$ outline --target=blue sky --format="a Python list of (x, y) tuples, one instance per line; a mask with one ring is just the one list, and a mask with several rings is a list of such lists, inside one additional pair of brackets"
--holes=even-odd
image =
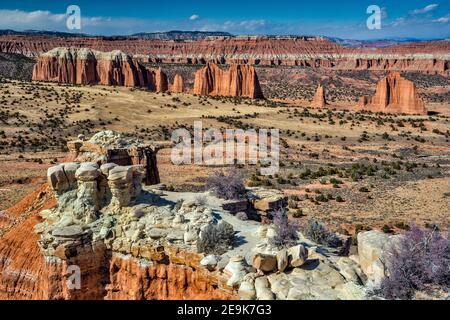
[[(146, 0), (133, 1), (75, 0), (34, 1), (24, 0), (0, 0), (0, 29), (24, 30), (29, 29), (63, 31), (67, 32), (65, 11), (68, 6), (75, 4), (81, 8), (82, 18), (82, 29), (78, 31), (82, 33), (111, 35), (174, 30), (228, 31), (234, 34), (312, 34), (357, 39), (367, 39), (401, 37), (430, 38), (450, 38), (450, 0), (401, 0), (379, 1), (353, 0), (347, 1), (325, 0), (316, 1), (288, 0), (267, 1), (239, 0), (213, 1), (209, 0)], [(381, 30), (369, 30), (366, 26), (366, 21), (369, 16), (366, 12), (367, 7), (372, 4), (379, 5), (383, 13)]]

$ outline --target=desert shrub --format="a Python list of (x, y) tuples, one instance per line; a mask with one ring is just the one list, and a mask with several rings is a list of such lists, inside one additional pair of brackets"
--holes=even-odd
[(197, 242), (198, 251), (207, 254), (213, 254), (220, 255), (228, 251), (229, 247), (233, 246), (234, 238), (234, 230), (231, 224), (230, 224), (222, 220), (217, 224), (210, 224), (203, 228), (200, 233), (199, 239)]
[(342, 245), (342, 241), (336, 234), (332, 232), (323, 224), (315, 220), (309, 220), (307, 224), (303, 228), (302, 232), (305, 237), (319, 244), (334, 248), (336, 248)]
[(304, 214), (302, 209), (298, 209), (291, 215), (295, 218), (300, 218), (305, 216), (305, 214)]
[(206, 186), (207, 189), (212, 191), (214, 195), (225, 200), (238, 199), (242, 198), (245, 192), (245, 188), (242, 175), (234, 168), (227, 171), (229, 172), (220, 171), (216, 171), (207, 179)]
[(180, 210), (183, 203), (184, 203), (184, 199), (179, 199), (174, 206), (174, 209), (176, 212)]
[(208, 202), (207, 197), (204, 195), (197, 195), (194, 200), (196, 206), (205, 206)]
[(236, 216), (239, 220), (246, 221), (248, 220), (248, 216), (246, 212), (238, 212), (236, 215)]
[(385, 224), (382, 228), (382, 230), (383, 232), (388, 234), (393, 232), (392, 228), (390, 226), (386, 225)]
[(282, 208), (273, 212), (273, 223), (275, 227), (276, 235), (272, 238), (270, 240), (272, 244), (279, 248), (288, 247), (294, 245), (298, 239), (298, 233), (297, 235), (298, 228), (298, 224), (294, 221), (290, 221), (288, 217), (287, 211)]
[(412, 299), (416, 290), (426, 290), (427, 285), (436, 285), (448, 290), (450, 286), (450, 240), (448, 235), (445, 236), (436, 229), (429, 230), (420, 228), (416, 226), (412, 226), (410, 231), (406, 233), (398, 245), (393, 247), (390, 251), (390, 257), (386, 263), (390, 274), (382, 281), (380, 291), (383, 296), (388, 299)]

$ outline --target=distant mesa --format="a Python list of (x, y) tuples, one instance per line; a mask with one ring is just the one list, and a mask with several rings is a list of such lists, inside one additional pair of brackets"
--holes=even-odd
[(322, 108), (327, 106), (329, 104), (326, 102), (325, 95), (325, 91), (324, 87), (320, 84), (319, 84), (315, 95), (311, 104), (312, 107), (317, 107)]
[(156, 91), (167, 91), (167, 77), (160, 69), (154, 70), (148, 69), (143, 66), (126, 54), (117, 50), (109, 52), (102, 52), (84, 48), (55, 48), (48, 52), (41, 55), (33, 69), (32, 79), (39, 81), (47, 81), (63, 83), (90, 85), (113, 85), (131, 87), (144, 87)]
[(213, 63), (208, 63), (206, 66), (196, 72), (193, 93), (201, 95), (222, 96), (241, 96), (255, 99), (259, 98), (263, 98), (263, 95), (257, 75), (254, 67), (249, 65), (241, 65), (239, 64), (231, 65), (228, 70), (223, 70)]
[(414, 83), (402, 77), (399, 72), (393, 72), (378, 82), (375, 95), (371, 97), (362, 97), (360, 98), (358, 107), (375, 112), (394, 113), (427, 115), (427, 110), (423, 101), (419, 96)]

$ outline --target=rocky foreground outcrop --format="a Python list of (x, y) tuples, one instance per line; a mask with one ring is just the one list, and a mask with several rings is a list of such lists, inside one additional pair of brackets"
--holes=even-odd
[(90, 85), (98, 84), (101, 85), (114, 85), (132, 87), (143, 87), (158, 91), (167, 91), (167, 78), (161, 69), (151, 70), (144, 67), (128, 55), (120, 51), (116, 50), (109, 52), (101, 52), (85, 48), (81, 49), (70, 47), (62, 47), (53, 49), (41, 55), (33, 69), (32, 79), (39, 81), (48, 81), (64, 83)]
[(144, 183), (147, 185), (154, 185), (160, 183), (159, 171), (158, 171), (156, 155), (159, 149), (159, 146), (148, 145), (139, 140), (125, 137), (121, 134), (113, 131), (108, 130), (99, 132), (87, 140), (82, 135), (76, 140), (68, 142), (67, 146), (69, 150), (69, 155), (67, 160), (81, 162), (94, 162), (102, 164), (111, 163), (119, 165), (142, 165), (144, 172)]
[(223, 70), (217, 65), (213, 63), (208, 63), (205, 67), (197, 71), (195, 75), (195, 79), (193, 93), (201, 95), (224, 96), (241, 96), (255, 99), (263, 97), (258, 78), (254, 67), (247, 65), (231, 65), (228, 70)]
[(359, 103), (359, 107), (373, 112), (396, 113), (406, 114), (427, 115), (427, 110), (423, 101), (419, 96), (416, 88), (413, 82), (401, 77), (400, 73), (394, 72), (379, 81), (376, 90), (375, 95), (371, 97), (362, 97)]
[[(165, 191), (161, 186), (146, 186), (142, 184), (146, 170), (142, 164), (122, 164), (103, 160), (108, 158), (97, 157), (98, 148), (132, 150), (133, 140), (117, 139), (107, 132), (98, 134), (91, 140), (93, 156), (89, 162), (89, 150), (80, 150), (74, 160), (49, 168), (47, 173), (48, 183), (14, 207), (4, 212), (11, 218), (0, 224), (0, 299), (206, 299), (313, 300), (367, 299), (367, 289), (376, 287), (387, 272), (385, 265), (386, 253), (396, 238), (376, 231), (362, 232), (358, 235), (358, 255), (346, 256), (340, 248), (331, 248), (309, 241), (298, 231), (298, 239), (282, 249), (276, 245), (278, 227), (269, 220), (264, 223), (240, 218), (224, 208), (227, 202), (217, 198), (210, 193), (181, 193)], [(245, 194), (255, 210), (266, 212), (286, 204), (286, 198), (279, 191), (256, 188), (246, 189)]]

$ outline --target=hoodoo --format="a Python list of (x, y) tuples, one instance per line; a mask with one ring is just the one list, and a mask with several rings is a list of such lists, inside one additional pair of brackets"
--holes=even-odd
[(168, 91), (168, 82), (167, 75), (163, 72), (161, 68), (159, 68), (154, 71), (154, 75), (156, 90), (158, 92), (163, 92)]
[(227, 70), (223, 70), (213, 63), (208, 63), (205, 67), (197, 71), (195, 75), (194, 94), (218, 96), (242, 96), (250, 98), (263, 98), (263, 96), (256, 72), (253, 66), (245, 65), (233, 65)]
[(181, 93), (184, 92), (184, 82), (182, 77), (180, 74), (176, 74), (174, 78), (174, 80), (173, 84), (171, 88), (171, 92), (177, 93)]
[(394, 72), (379, 81), (376, 90), (375, 95), (371, 97), (362, 97), (359, 103), (359, 107), (375, 112), (396, 113), (412, 114), (427, 115), (427, 110), (423, 101), (418, 94), (414, 83), (402, 77), (399, 72)]
[(89, 85), (87, 84), (114, 85), (132, 87), (147, 87), (152, 90), (161, 91), (167, 91), (167, 77), (161, 69), (155, 70), (149, 70), (134, 60), (129, 55), (117, 50), (110, 52), (101, 52), (89, 49), (65, 48), (55, 48), (39, 57), (37, 64), (34, 66), (32, 79), (39, 81), (48, 81), (64, 83)]
[(311, 104), (314, 107), (319, 107), (321, 108), (326, 106), (327, 104), (325, 97), (325, 91), (321, 84), (320, 83), (317, 89), (313, 100)]

